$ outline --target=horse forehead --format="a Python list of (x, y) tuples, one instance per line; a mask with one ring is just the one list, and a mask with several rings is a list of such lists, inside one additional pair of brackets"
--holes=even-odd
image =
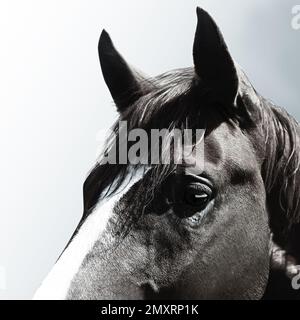
[(232, 126), (226, 123), (223, 123), (209, 134), (205, 137), (204, 146), (204, 155), (206, 167), (212, 167), (216, 169), (221, 169), (223, 170), (227, 168), (228, 170), (236, 168), (248, 170), (257, 170), (257, 162), (255, 150), (248, 137), (244, 135), (239, 127)]

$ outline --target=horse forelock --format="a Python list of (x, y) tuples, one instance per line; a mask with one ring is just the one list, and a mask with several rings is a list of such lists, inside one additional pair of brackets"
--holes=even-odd
[[(152, 87), (152, 91), (142, 97), (119, 116), (119, 118), (113, 126), (111, 132), (113, 133), (108, 138), (103, 151), (107, 153), (114, 148), (121, 135), (119, 131), (119, 121), (126, 121), (128, 126), (127, 131), (138, 128), (144, 129), (148, 131), (153, 128), (160, 129), (172, 129), (177, 128), (181, 130), (188, 129), (202, 129), (204, 125), (200, 113), (202, 112), (196, 109), (197, 101), (195, 101), (193, 93), (193, 72), (192, 68), (186, 68), (172, 71), (157, 77), (146, 80)], [(90, 172), (84, 184), (84, 215), (88, 215), (92, 208), (100, 199), (116, 192), (129, 173), (141, 166), (136, 164), (135, 168), (129, 164), (102, 164), (102, 154), (94, 167)], [(170, 159), (170, 164), (158, 165), (152, 165), (152, 186), (149, 186), (149, 194), (153, 193), (153, 189), (175, 169), (174, 159)], [(201, 117), (201, 122), (197, 121)]]

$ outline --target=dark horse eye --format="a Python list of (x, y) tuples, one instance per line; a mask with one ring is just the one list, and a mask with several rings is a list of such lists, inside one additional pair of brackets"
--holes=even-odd
[(208, 186), (201, 184), (197, 183), (193, 183), (186, 186), (184, 193), (184, 202), (190, 206), (196, 207), (200, 209), (203, 209), (208, 203), (212, 196), (212, 191)]
[(200, 193), (195, 193), (194, 191), (188, 190), (187, 190), (185, 194), (185, 202), (190, 205), (200, 207), (205, 206), (209, 199), (209, 195), (204, 192)]
[(183, 199), (184, 207), (178, 208), (177, 213), (183, 219), (182, 221), (190, 226), (194, 228), (198, 227), (202, 221), (204, 217), (212, 207), (213, 199), (213, 190), (207, 184), (199, 183), (191, 183), (186, 186), (184, 190)]
[(182, 223), (190, 225), (192, 227), (198, 227), (204, 217), (213, 207), (215, 194), (215, 190), (211, 181), (203, 176), (199, 176), (188, 174), (183, 175), (176, 175), (170, 176), (168, 181), (164, 184), (163, 193), (168, 201), (168, 205), (172, 207), (174, 215), (182, 220)]

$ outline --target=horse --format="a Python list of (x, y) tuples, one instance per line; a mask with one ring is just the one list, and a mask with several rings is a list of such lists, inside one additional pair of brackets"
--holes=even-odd
[[(118, 145), (124, 145), (124, 132), (114, 123), (112, 131), (119, 140), (108, 138), (102, 155), (88, 175), (83, 186), (84, 208), (82, 217), (68, 244), (51, 271), (35, 294), (34, 299), (139, 299), (143, 300), (160, 299), (300, 299), (300, 292), (292, 285), (299, 273), (300, 255), (300, 207), (299, 203), (300, 183), (300, 131), (298, 123), (286, 111), (267, 100), (256, 91), (241, 68), (232, 58), (223, 36), (213, 18), (202, 8), (197, 7), (197, 24), (193, 47), (193, 67), (173, 70), (150, 78), (129, 65), (115, 47), (108, 33), (104, 29), (100, 37), (98, 49), (103, 76), (118, 111), (119, 120), (127, 123), (127, 130), (143, 129), (147, 133), (154, 128), (203, 129), (203, 168), (194, 171), (191, 161), (174, 162), (150, 164), (102, 161)], [(132, 140), (124, 149), (133, 145)], [(199, 142), (193, 141), (193, 148)]]

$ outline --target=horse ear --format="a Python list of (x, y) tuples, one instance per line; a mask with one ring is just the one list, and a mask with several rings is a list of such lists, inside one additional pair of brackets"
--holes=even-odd
[(216, 94), (216, 97), (221, 99), (221, 102), (229, 104), (235, 104), (239, 85), (237, 71), (234, 63), (231, 57), (222, 35), (218, 27), (215, 22), (209, 14), (201, 8), (197, 7), (197, 16), (198, 20), (193, 49), (193, 55), (196, 74), (204, 84)]
[(141, 76), (137, 74), (134, 70), (133, 71), (115, 48), (109, 34), (104, 30), (103, 30), (99, 39), (98, 50), (101, 67), (104, 79), (108, 87), (118, 109), (121, 112), (143, 95), (142, 87), (140, 84), (141, 80)]

